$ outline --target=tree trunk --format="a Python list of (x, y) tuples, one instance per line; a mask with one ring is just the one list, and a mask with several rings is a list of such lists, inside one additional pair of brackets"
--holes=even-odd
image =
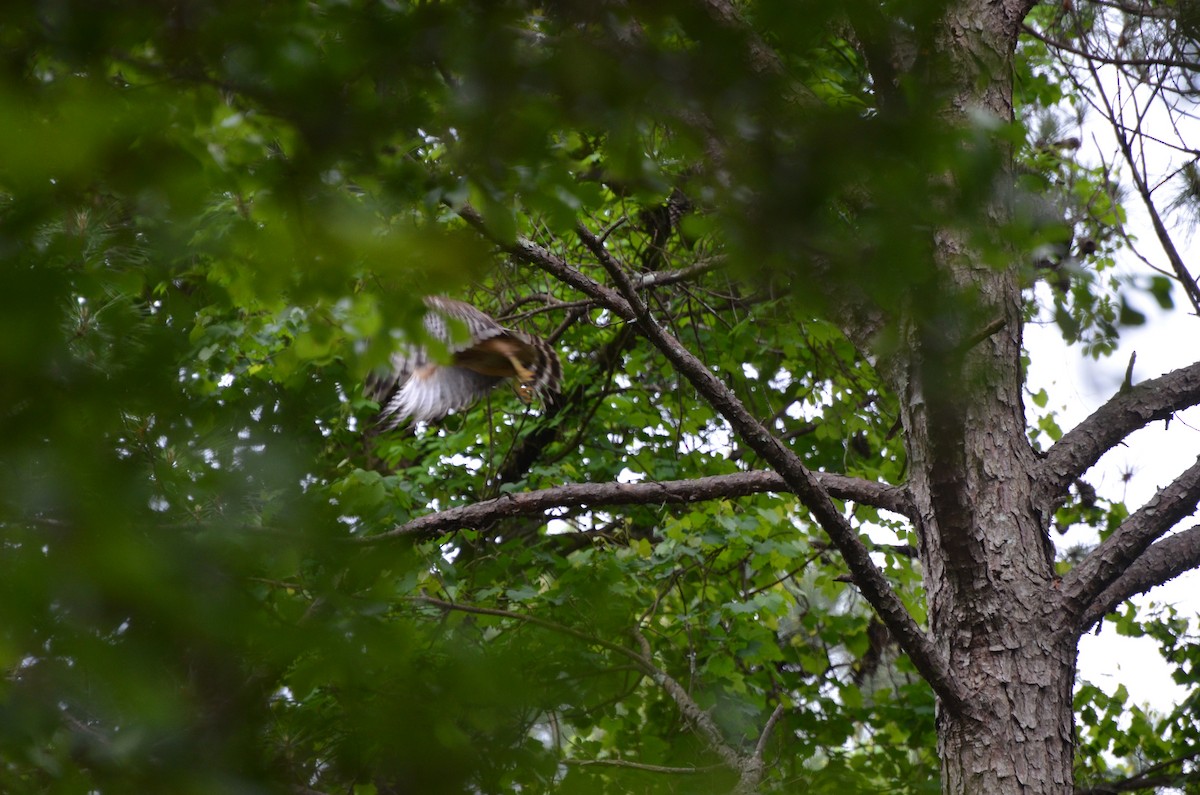
[[(932, 634), (971, 701), (965, 711), (940, 710), (938, 723), (944, 793), (1070, 793), (1072, 789), (1075, 639), (1057, 631), (1046, 609), (1055, 581), (1047, 518), (1036, 508), (1032, 476), (1037, 458), (1026, 437), (1021, 358), (1021, 291), (1015, 266), (1003, 272), (987, 266), (965, 238), (947, 228), (934, 237), (934, 284), (919, 289), (926, 309), (914, 309), (904, 323), (908, 347), (890, 374), (901, 400), (913, 497), (921, 518), (920, 543)], [(942, 72), (957, 80), (949, 90), (948, 123), (966, 124), (972, 111), (983, 108), (1004, 121), (1012, 120), (1012, 50), (1016, 32), (997, 4), (962, 4), (948, 12), (941, 44), (955, 66)], [(1002, 223), (1005, 209), (998, 205), (985, 210)], [(929, 289), (944, 300), (929, 303)]]
[(1008, 793), (1072, 793), (1073, 735), (1072, 691), (1074, 676), (1074, 648), (1060, 644), (1038, 642), (1037, 623), (1014, 626), (1009, 622), (989, 638), (983, 639), (954, 662), (963, 666), (963, 679), (977, 696), (979, 714), (966, 718), (940, 713), (938, 722), (939, 752), (942, 762), (942, 792), (947, 793), (999, 794)]
[(1011, 275), (951, 263), (961, 253), (952, 241), (942, 240), (938, 253), (948, 278), (968, 278), (979, 290), (980, 318), (989, 310), (1005, 320), (999, 330), (976, 343), (965, 326), (945, 340), (943, 333), (914, 327), (908, 335), (912, 343), (903, 372), (902, 407), (911, 472), (910, 487), (922, 521), (920, 543), (932, 634), (950, 662), (950, 671), (971, 695), (970, 709), (958, 715), (942, 709), (938, 722), (944, 793), (1066, 793), (1072, 790), (1073, 732), (1072, 690), (1075, 667), (1075, 638), (1057, 629), (1046, 608), (1055, 580), (1045, 518), (1034, 508), (1031, 473), (1036, 457), (1026, 440), (1020, 376), (1020, 294)]

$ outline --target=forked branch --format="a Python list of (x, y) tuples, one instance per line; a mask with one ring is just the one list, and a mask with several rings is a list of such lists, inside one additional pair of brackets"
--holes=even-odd
[(1154, 541), (1167, 533), (1179, 522), (1194, 512), (1200, 500), (1200, 457), (1194, 464), (1123, 522), (1116, 531), (1064, 577), (1059, 594), (1060, 614), (1068, 627), (1079, 627), (1080, 617), (1087, 613), (1097, 598), (1121, 578), (1140, 559)]

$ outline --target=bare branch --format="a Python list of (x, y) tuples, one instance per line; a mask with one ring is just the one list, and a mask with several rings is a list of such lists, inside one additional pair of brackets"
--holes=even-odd
[(785, 705), (781, 702), (776, 706), (763, 729), (757, 742), (754, 752), (754, 756), (761, 760), (764, 754), (766, 745), (775, 728), (776, 724), (786, 711)]
[(1090, 0), (1091, 4), (1120, 11), (1124, 14), (1145, 19), (1158, 19), (1163, 20), (1172, 19), (1178, 16), (1178, 10), (1167, 6), (1154, 6), (1144, 0), (1139, 0), (1135, 3), (1115, 2), (1109, 2), (1105, 0)]
[[(709, 714), (700, 707), (681, 684), (664, 671), (658, 670), (653, 679), (675, 702), (683, 716), (699, 733), (707, 741), (707, 745), (733, 770), (738, 773), (739, 781), (734, 790), (735, 795), (752, 795), (758, 791), (764, 770), (763, 751), (765, 744), (785, 710), (782, 703), (775, 708), (764, 727), (754, 750), (750, 755), (744, 755), (726, 742), (718, 726)], [(633, 634), (639, 645), (647, 665), (653, 666), (651, 648), (647, 639), (639, 630), (635, 629)]]
[(1081, 634), (1126, 600), (1167, 582), (1183, 573), (1200, 566), (1200, 526), (1194, 526), (1159, 541), (1148, 548), (1119, 576), (1090, 603), (1077, 620), (1075, 628), (1077, 634)]
[(632, 319), (633, 309), (615, 291), (595, 281), (536, 243), (523, 238), (511, 243), (496, 238), (487, 228), (482, 216), (472, 206), (464, 205), (456, 209), (458, 214), (471, 226), (510, 255), (519, 260), (536, 266), (583, 293), (625, 319)]
[[(490, 608), (451, 602), (424, 595), (406, 598), (407, 602), (430, 605), (439, 609), (514, 620), (566, 635), (613, 652), (632, 661), (636, 668), (661, 687), (674, 702), (687, 722), (695, 728), (712, 751), (718, 755), (726, 766), (742, 775), (747, 760), (732, 746), (727, 743), (713, 718), (697, 704), (681, 684), (653, 663), (653, 653), (648, 641), (642, 633), (635, 628), (631, 633), (639, 646), (640, 652), (594, 636), (568, 626), (534, 616), (496, 608)], [(658, 772), (679, 772), (675, 770), (663, 769)], [(637, 766), (635, 762), (625, 766)]]
[(1065, 626), (1074, 627), (1096, 598), (1122, 576), (1153, 542), (1173, 528), (1175, 524), (1194, 512), (1200, 499), (1200, 457), (1194, 464), (1123, 522), (1112, 535), (1095, 549), (1078, 565), (1064, 576), (1058, 600)]
[(582, 224), (578, 224), (576, 228), (577, 235), (617, 285), (619, 293), (631, 309), (633, 319), (643, 322), (650, 320), (649, 308), (639, 296), (634, 284), (626, 270), (607, 249), (604, 244)]
[(687, 280), (695, 276), (716, 270), (726, 265), (725, 258), (721, 256), (714, 256), (699, 261), (689, 266), (669, 271), (658, 271), (641, 274), (636, 280), (639, 287), (652, 287), (668, 285)]
[[(428, 537), (452, 530), (485, 527), (502, 518), (540, 513), (555, 508), (596, 507), (617, 505), (680, 504), (740, 497), (767, 492), (784, 493), (791, 492), (787, 484), (776, 472), (759, 470), (673, 481), (630, 483), (574, 483), (535, 491), (509, 493), (493, 499), (445, 510), (417, 518), (382, 534), (357, 538), (357, 543), (370, 544), (403, 537)], [(870, 505), (910, 517), (916, 514), (904, 488), (830, 473), (816, 473), (817, 480), (836, 498)]]
[[(1107, 109), (1108, 118), (1113, 122), (1114, 134), (1122, 154), (1130, 168), (1130, 173), (1152, 223), (1156, 235), (1177, 279), (1182, 286), (1196, 312), (1200, 315), (1200, 287), (1187, 269), (1182, 257), (1171, 236), (1152, 196), (1152, 190), (1138, 166), (1130, 141), (1123, 126), (1118, 123), (1117, 111), (1112, 107), (1096, 73), (1095, 66), (1088, 62), (1093, 75), (1093, 79), (1100, 87), (1099, 94)], [(1140, 118), (1139, 128), (1134, 134), (1140, 134)]]
[(1177, 411), (1200, 404), (1200, 362), (1193, 364), (1119, 392), (1050, 448), (1035, 475), (1040, 482), (1040, 502), (1045, 516), (1065, 497), (1069, 486), (1102, 456), (1133, 432), (1157, 420), (1167, 420)]
[[(595, 299), (584, 299), (568, 302), (555, 300), (545, 293), (534, 293), (520, 298), (512, 302), (494, 315), (498, 320), (511, 321), (522, 319), (550, 311), (581, 310), (597, 306)], [(639, 287), (650, 288), (671, 285), (687, 281), (694, 277), (720, 269), (726, 264), (725, 257), (718, 255), (700, 260), (688, 266), (668, 271), (655, 271), (641, 274), (636, 277), (636, 282)], [(530, 303), (540, 303), (539, 307), (517, 313), (517, 309)], [(547, 338), (554, 338), (553, 334)]]
[(1083, 49), (1053, 38), (1029, 25), (1022, 25), (1023, 32), (1041, 41), (1055, 50), (1072, 54), (1096, 63), (1119, 66), (1160, 66), (1193, 71), (1200, 67), (1200, 63), (1185, 60), (1161, 58), (1122, 58), (1105, 56), (1097, 52)]
[[(1107, 61), (1096, 51), (1074, 49), (1060, 42), (1054, 42), (1027, 27), (1028, 32), (1050, 45), (1083, 58), (1094, 85), (1094, 92), (1100, 102), (1092, 102), (1103, 114), (1112, 127), (1118, 147), (1129, 168), (1136, 189), (1145, 206), (1160, 245), (1170, 264), (1175, 278), (1183, 287), (1196, 312), (1200, 315), (1200, 286), (1189, 272), (1153, 199), (1154, 187), (1150, 186), (1145, 169), (1145, 151), (1140, 164), (1134, 150), (1134, 142), (1144, 145), (1144, 140), (1151, 137), (1142, 128), (1149, 105), (1141, 110), (1137, 109), (1136, 93), (1132, 93), (1128, 101), (1133, 102), (1135, 123), (1132, 129), (1125, 124), (1126, 101), (1114, 101), (1110, 99), (1106, 84), (1099, 74), (1098, 63), (1118, 63), (1112, 60)], [(1187, 71), (1193, 71), (1197, 65), (1183, 62), (1160, 62), (1156, 64), (1135, 64), (1139, 66), (1156, 65), (1166, 67), (1183, 68)], [(1152, 86), (1152, 97), (1165, 89), (1161, 80)], [(1136, 82), (1141, 82), (1143, 78), (1137, 77)]]
[(682, 685), (668, 674), (652, 664), (653, 654), (648, 641), (642, 633), (635, 628), (632, 632), (640, 647), (645, 665), (653, 669), (652, 678), (675, 702), (685, 719), (702, 735), (710, 749), (716, 753), (733, 770), (741, 772), (743, 761), (739, 753), (725, 741), (719, 728), (711, 716), (694, 701)]
[(1149, 776), (1137, 776), (1120, 781), (1076, 791), (1076, 795), (1117, 795), (1124, 792), (1149, 791), (1159, 792), (1164, 788), (1175, 788), (1189, 781), (1194, 781), (1199, 777), (1195, 774), (1181, 773), (1171, 775)]
[(575, 767), (602, 766), (627, 768), (648, 772), (685, 775), (709, 772), (724, 769), (725, 765), (716, 765), (700, 767), (677, 767), (656, 765), (636, 762), (620, 759), (607, 759), (585, 760), (567, 758), (560, 760), (563, 764)]

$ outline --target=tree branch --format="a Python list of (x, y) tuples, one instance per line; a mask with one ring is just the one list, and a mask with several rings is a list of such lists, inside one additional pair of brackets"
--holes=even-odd
[(681, 684), (665, 672), (653, 665), (652, 651), (648, 641), (640, 631), (633, 629), (633, 634), (641, 649), (641, 656), (646, 666), (653, 669), (652, 678), (674, 701), (687, 722), (696, 728), (708, 745), (730, 769), (740, 772), (742, 768), (742, 759), (740, 754), (726, 742), (713, 718), (695, 702)]
[(1193, 71), (1197, 69), (1198, 64), (1192, 61), (1166, 58), (1124, 58), (1103, 55), (1097, 52), (1079, 48), (1063, 41), (1057, 40), (1029, 25), (1022, 24), (1021, 31), (1041, 41), (1054, 50), (1069, 53), (1094, 62), (1106, 65), (1143, 67), (1148, 66), (1157, 66), (1182, 69), (1188, 71)]
[(755, 747), (754, 754), (757, 758), (762, 759), (764, 755), (766, 745), (778, 721), (786, 711), (785, 705), (781, 702), (775, 708), (763, 729), (757, 742)]
[(1197, 774), (1182, 773), (1157, 776), (1138, 776), (1112, 783), (1076, 791), (1076, 795), (1117, 795), (1124, 792), (1147, 791), (1159, 792), (1164, 788), (1174, 788), (1189, 781), (1197, 780)]
[(669, 271), (657, 271), (641, 274), (637, 279), (638, 285), (642, 287), (653, 287), (669, 285), (688, 280), (692, 277), (713, 271), (722, 267), (726, 264), (724, 256), (713, 256), (706, 259), (701, 260), (689, 266)]
[(1075, 630), (1077, 635), (1086, 631), (1122, 603), (1132, 597), (1164, 583), (1200, 565), (1200, 524), (1162, 539), (1148, 548), (1121, 574), (1106, 588), (1091, 601), (1076, 621)]
[(536, 266), (583, 293), (622, 318), (629, 319), (633, 311), (619, 294), (587, 276), (544, 248), (524, 238), (520, 238), (514, 242), (505, 242), (491, 233), (480, 213), (469, 204), (455, 208), (460, 217), (483, 236), (490, 240), (515, 259)]
[(1123, 522), (1112, 535), (1095, 549), (1078, 565), (1064, 576), (1059, 594), (1060, 612), (1064, 627), (1077, 627), (1080, 619), (1097, 597), (1118, 580), (1155, 540), (1170, 530), (1175, 524), (1194, 512), (1200, 499), (1200, 457), (1194, 464)]
[(570, 636), (582, 641), (602, 647), (632, 661), (645, 675), (653, 677), (661, 672), (647, 659), (635, 651), (564, 625), (533, 616), (495, 608), (489, 608), (447, 601), (425, 595), (406, 597), (404, 601), (429, 605), (445, 611), (452, 611), (510, 619), (518, 621)]
[[(597, 302), (591, 298), (568, 302), (556, 301), (544, 293), (534, 293), (518, 299), (495, 315), (496, 319), (505, 322), (526, 318), (546, 311), (583, 310), (597, 306)], [(667, 271), (655, 271), (639, 274), (635, 280), (639, 287), (649, 288), (672, 285), (690, 280), (694, 277), (718, 270), (727, 264), (724, 255), (712, 255), (687, 266)], [(535, 302), (542, 303), (541, 307), (517, 313), (517, 309), (526, 304)], [(552, 335), (545, 338), (557, 337), (559, 335)]]
[(573, 379), (573, 386), (545, 408), (546, 420), (522, 436), (505, 457), (493, 480), (493, 488), (498, 490), (501, 485), (514, 482), (525, 476), (533, 464), (542, 457), (552, 443), (557, 442), (565, 425), (552, 420), (563, 413), (574, 415), (572, 431), (575, 436), (585, 434), (594, 412), (594, 406), (603, 399), (611, 384), (613, 374), (624, 353), (634, 342), (634, 336), (627, 327), (618, 327), (610, 339), (594, 351), (589, 364), (590, 372), (582, 373), (587, 377)]
[(1200, 757), (1200, 748), (1148, 767), (1125, 779), (1120, 780), (1085, 789), (1076, 790), (1075, 795), (1115, 795), (1122, 792), (1155, 789), (1162, 787), (1177, 787), (1189, 781), (1195, 781), (1198, 777), (1195, 772), (1181, 772), (1173, 774), (1159, 774), (1163, 770)]
[(1167, 420), (1177, 411), (1200, 404), (1200, 362), (1193, 364), (1119, 392), (1050, 448), (1034, 476), (1040, 483), (1039, 503), (1047, 517), (1064, 498), (1070, 485), (1102, 456), (1133, 432), (1156, 420)]
[(559, 760), (564, 764), (575, 767), (602, 766), (626, 768), (649, 772), (681, 775), (696, 774), (724, 769), (724, 765), (716, 765), (700, 767), (677, 767), (656, 765), (636, 762), (620, 759), (605, 759), (585, 760), (567, 758)]
[[(574, 483), (534, 491), (509, 493), (493, 499), (445, 510), (417, 518), (384, 533), (355, 539), (358, 543), (369, 544), (404, 537), (429, 537), (452, 530), (485, 527), (502, 518), (539, 513), (554, 508), (590, 507), (653, 504), (684, 504), (716, 499), (733, 498), (768, 492), (787, 493), (791, 490), (783, 478), (773, 471), (753, 471), (672, 481), (632, 483)], [(816, 473), (815, 477), (833, 497), (874, 506), (910, 517), (916, 514), (904, 488), (830, 473)]]
[[(1188, 271), (1182, 257), (1172, 239), (1152, 196), (1152, 190), (1137, 162), (1130, 139), (1123, 124), (1124, 110), (1117, 110), (1109, 99), (1093, 59), (1088, 59), (1087, 65), (1097, 89), (1097, 93), (1103, 103), (1106, 115), (1112, 126), (1120, 150), (1129, 167), (1134, 184), (1145, 206), (1162, 249), (1179, 281), (1197, 313), (1200, 314), (1200, 286)], [(1131, 132), (1134, 137), (1141, 135), (1142, 118), (1139, 113), (1137, 126)], [(1190, 68), (1195, 69), (1195, 64)]]

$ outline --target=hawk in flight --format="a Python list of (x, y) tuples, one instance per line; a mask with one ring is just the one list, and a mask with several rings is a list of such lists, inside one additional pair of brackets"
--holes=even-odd
[[(391, 431), (408, 418), (417, 421), (431, 421), (443, 418), (449, 411), (467, 407), (507, 378), (515, 378), (517, 394), (524, 403), (529, 404), (536, 392), (550, 400), (560, 392), (562, 371), (558, 356), (550, 344), (537, 337), (503, 327), (491, 317), (469, 304), (439, 296), (430, 296), (423, 299), (429, 310), (423, 321), (428, 336), (447, 344), (452, 358), (448, 365), (435, 361), (423, 346), (407, 345), (392, 355), (390, 373), (368, 376), (364, 394), (381, 405), (376, 431)], [(469, 336), (465, 341), (455, 334), (455, 326), (465, 327)]]

